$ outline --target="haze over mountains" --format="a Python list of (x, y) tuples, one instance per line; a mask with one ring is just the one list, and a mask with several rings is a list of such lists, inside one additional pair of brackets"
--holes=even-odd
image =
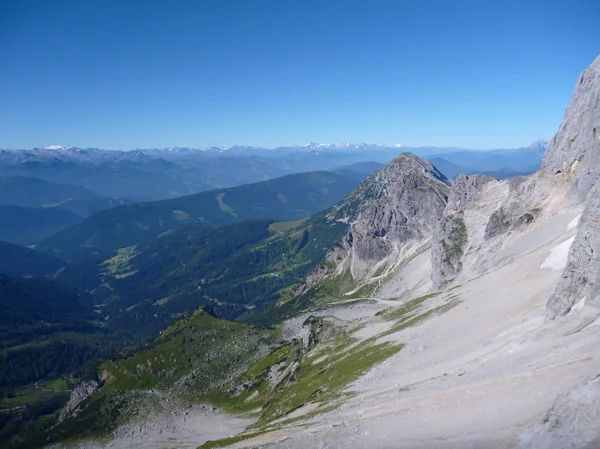
[(268, 149), (243, 146), (224, 148), (195, 149), (189, 148), (141, 149), (129, 151), (111, 151), (96, 149), (65, 148), (53, 145), (43, 149), (25, 150), (0, 150), (0, 175), (18, 175), (43, 179), (50, 181), (82, 185), (105, 196), (143, 200), (161, 199), (193, 193), (214, 188), (227, 187), (269, 179), (293, 173), (323, 170), (333, 170), (350, 164), (369, 161), (386, 164), (401, 151), (408, 151), (427, 158), (441, 158), (462, 168), (464, 173), (511, 170), (515, 173), (530, 173), (538, 168), (548, 141), (540, 140), (527, 147), (517, 149), (481, 151), (455, 148), (423, 147), (398, 145), (392, 146), (365, 144), (316, 144)]

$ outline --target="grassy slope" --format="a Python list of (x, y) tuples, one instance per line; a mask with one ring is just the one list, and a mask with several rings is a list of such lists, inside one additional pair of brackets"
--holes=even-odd
[(379, 363), (402, 350), (403, 343), (379, 342), (380, 338), (421, 323), (454, 307), (459, 301), (456, 296), (431, 294), (379, 313), (380, 318), (393, 323), (390, 329), (361, 341), (353, 333), (361, 327), (343, 328), (325, 318), (312, 316), (304, 321), (306, 338), (283, 342), (276, 327), (259, 327), (217, 319), (202, 309), (170, 326), (149, 347), (125, 357), (101, 364), (97, 373), (106, 381), (99, 394), (89, 400), (80, 414), (58, 427), (52, 438), (100, 438), (138, 414), (171, 413), (171, 409), (160, 402), (167, 397), (175, 404), (211, 403), (227, 411), (252, 417), (256, 420), (242, 435), (204, 443), (203, 448), (221, 447), (313, 416), (341, 405), (352, 393), (347, 391), (347, 386)]
[[(62, 424), (51, 434), (52, 438), (87, 437), (99, 437), (131, 418), (138, 408), (145, 407), (147, 412), (160, 405), (153, 400), (164, 396), (175, 402), (178, 398), (190, 403), (206, 402), (218, 391), (225, 391), (224, 386), (247, 369), (277, 343), (278, 334), (274, 329), (262, 328), (215, 318), (205, 309), (200, 309), (187, 317), (176, 321), (145, 348), (126, 356), (103, 363), (98, 368), (98, 376), (106, 381), (100, 392), (87, 401), (82, 412), (72, 419)], [(152, 396), (142, 393), (152, 391)]]
[(104, 363), (98, 368), (99, 376), (107, 380), (100, 393), (89, 400), (83, 412), (59, 427), (53, 437), (99, 437), (132, 417), (137, 409), (149, 414), (151, 410), (165, 412), (151, 399), (143, 399), (146, 391), (152, 391), (152, 396), (170, 398), (174, 403), (179, 399), (189, 403), (209, 402), (231, 412), (254, 416), (257, 420), (250, 432), (262, 432), (271, 427), (296, 418), (287, 416), (307, 403), (316, 403), (320, 411), (328, 409), (343, 400), (345, 387), (376, 364), (401, 350), (402, 345), (370, 341), (361, 343), (350, 333), (320, 318), (310, 318), (304, 324), (309, 328), (310, 338), (306, 341), (280, 342), (279, 331), (275, 328), (259, 327), (217, 319), (202, 309), (173, 324), (148, 347), (127, 357)]

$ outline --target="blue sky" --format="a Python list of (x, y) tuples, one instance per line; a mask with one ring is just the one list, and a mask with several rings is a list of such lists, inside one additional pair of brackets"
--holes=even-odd
[(0, 148), (28, 148), (53, 144), (118, 149), (181, 146), (194, 147), (248, 145), (271, 147), (311, 142), (343, 142), (398, 143), (479, 148), (519, 147), (541, 137), (552, 137), (560, 123), (579, 73), (600, 53), (600, 4), (597, 0), (543, 1), (324, 1), (239, 0), (165, 1), (122, 1), (0, 0)]

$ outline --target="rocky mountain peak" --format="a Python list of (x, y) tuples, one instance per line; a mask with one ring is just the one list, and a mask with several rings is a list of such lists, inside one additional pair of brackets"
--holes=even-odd
[(398, 155), (385, 167), (381, 170), (381, 174), (384, 174), (385, 177), (403, 176), (409, 174), (418, 174), (435, 179), (444, 183), (450, 186), (450, 181), (427, 160), (421, 158), (411, 153), (406, 152)]
[(569, 177), (572, 188), (580, 200), (584, 200), (591, 188), (599, 177), (600, 157), (600, 55), (578, 78), (573, 95), (558, 132), (552, 140), (543, 160), (541, 171), (548, 174), (565, 174)]
[[(309, 277), (309, 284), (317, 283), (325, 277), (349, 273), (356, 282), (372, 278), (375, 272), (386, 272), (396, 265), (400, 259), (430, 238), (435, 225), (439, 220), (446, 205), (451, 182), (429, 162), (409, 153), (401, 153), (392, 162), (369, 177), (344, 200), (336, 205), (328, 217), (333, 220), (343, 221), (348, 224), (348, 231), (339, 244), (332, 248), (326, 257), (327, 271), (322, 268), (313, 276)], [(306, 284), (304, 291), (311, 286)]]

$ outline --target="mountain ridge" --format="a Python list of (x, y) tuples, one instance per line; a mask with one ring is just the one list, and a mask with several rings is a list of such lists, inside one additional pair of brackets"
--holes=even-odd
[(106, 256), (119, 248), (130, 246), (171, 228), (187, 225), (218, 226), (251, 219), (273, 219), (279, 221), (292, 221), (305, 217), (329, 207), (353, 189), (360, 182), (356, 177), (332, 172), (313, 172), (301, 174), (293, 174), (267, 181), (241, 186), (198, 193), (194, 195), (148, 203), (138, 203), (102, 211), (40, 243), (39, 249), (53, 253), (70, 260), (83, 259), (89, 252), (100, 251)]

